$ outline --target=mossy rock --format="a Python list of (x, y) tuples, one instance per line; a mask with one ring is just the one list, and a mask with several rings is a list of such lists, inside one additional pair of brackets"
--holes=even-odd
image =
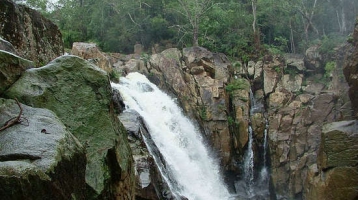
[(131, 153), (126, 136), (126, 132), (114, 113), (112, 99), (112, 91), (107, 73), (96, 66), (76, 56), (63, 56), (54, 60), (44, 67), (31, 69), (27, 70), (21, 78), (7, 91), (6, 95), (13, 98), (17, 97), (20, 101), (32, 106), (46, 108), (54, 111), (69, 129), (81, 142), (87, 149), (87, 160), (86, 180), (88, 187), (88, 195), (94, 198), (101, 197), (106, 198), (112, 195), (117, 195), (113, 193), (114, 184), (118, 184), (127, 177), (129, 182), (132, 175)]

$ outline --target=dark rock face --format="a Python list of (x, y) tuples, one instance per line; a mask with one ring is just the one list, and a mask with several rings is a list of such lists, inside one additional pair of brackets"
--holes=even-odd
[(358, 88), (358, 22), (357, 22), (354, 29), (352, 45), (353, 45), (353, 52), (348, 55), (344, 65), (344, 74), (347, 81), (349, 85), (349, 96), (352, 102), (353, 114), (357, 120), (358, 118), (358, 92), (357, 94)]
[(5, 51), (0, 50), (0, 95), (7, 89), (15, 82), (19, 79), (21, 75), (25, 70), (30, 68), (34, 66), (33, 62), (27, 60)]
[[(78, 140), (73, 136), (54, 113), (46, 109), (34, 108), (21, 104), (22, 111), (21, 123), (12, 126), (0, 132), (0, 195), (2, 199), (69, 199), (73, 198), (80, 199), (85, 199), (85, 173), (86, 159), (85, 150)], [(20, 109), (14, 100), (7, 100), (0, 98), (0, 123), (1, 125), (13, 117), (18, 116)]]
[(38, 67), (45, 64), (57, 57), (63, 54), (64, 49), (63, 47), (62, 36), (57, 26), (49, 20), (45, 18), (38, 12), (25, 6), (16, 4), (10, 0), (2, 0), (0, 3), (0, 36), (11, 43), (15, 48), (21, 57), (34, 61)]

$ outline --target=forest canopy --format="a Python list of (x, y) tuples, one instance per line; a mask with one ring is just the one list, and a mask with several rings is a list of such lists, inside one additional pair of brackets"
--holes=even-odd
[(134, 44), (141, 43), (148, 52), (154, 46), (172, 47), (203, 46), (212, 51), (221, 52), (233, 57), (243, 59), (247, 56), (256, 54), (262, 49), (275, 53), (301, 53), (309, 46), (315, 44), (333, 46), (337, 43), (347, 40), (354, 27), (355, 20), (358, 14), (358, 1), (354, 0), (100, 0), (14, 0), (18, 3), (24, 3), (38, 10), (58, 25), (63, 35), (64, 44), (66, 48), (71, 48), (73, 42), (95, 42), (105, 51), (111, 52), (132, 53)]

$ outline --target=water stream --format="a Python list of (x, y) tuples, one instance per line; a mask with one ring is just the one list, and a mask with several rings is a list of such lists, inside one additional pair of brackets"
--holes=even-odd
[(213, 159), (203, 142), (200, 133), (191, 120), (183, 115), (181, 108), (177, 105), (173, 99), (161, 91), (144, 76), (138, 73), (129, 73), (126, 77), (122, 77), (119, 84), (112, 83), (112, 87), (119, 90), (122, 96), (127, 109), (132, 109), (138, 112), (143, 118), (153, 140), (166, 162), (166, 173), (173, 179), (167, 180), (172, 193), (178, 198), (183, 196), (191, 200), (226, 200), (231, 198), (229, 193), (222, 180), (220, 173), (218, 162)]
[[(251, 89), (249, 94), (250, 98), (250, 109), (249, 114), (250, 118), (248, 130), (248, 142), (247, 149), (244, 156), (243, 167), (243, 179), (238, 181), (235, 186), (236, 190), (240, 192), (240, 197), (244, 199), (267, 199), (269, 196), (268, 182), (269, 178), (269, 173), (267, 163), (267, 151), (268, 147), (267, 143), (268, 125), (268, 119), (265, 120), (265, 125), (263, 143), (262, 151), (263, 155), (262, 156), (263, 160), (262, 162), (262, 166), (255, 166), (254, 158), (255, 159), (253, 144), (254, 146), (254, 133), (253, 128), (251, 122), (251, 118), (257, 113), (264, 113), (264, 108), (263, 104), (257, 101), (254, 96)], [(260, 153), (259, 151), (255, 153)]]

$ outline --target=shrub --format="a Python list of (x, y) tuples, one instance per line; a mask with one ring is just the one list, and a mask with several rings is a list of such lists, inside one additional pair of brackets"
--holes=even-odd
[(230, 93), (231, 93), (236, 90), (249, 90), (250, 86), (250, 85), (246, 79), (236, 79), (233, 81), (225, 87), (226, 91)]
[(327, 62), (325, 66), (325, 72), (324, 77), (328, 78), (328, 76), (329, 78), (336, 67), (336, 62), (332, 61), (328, 62)]

